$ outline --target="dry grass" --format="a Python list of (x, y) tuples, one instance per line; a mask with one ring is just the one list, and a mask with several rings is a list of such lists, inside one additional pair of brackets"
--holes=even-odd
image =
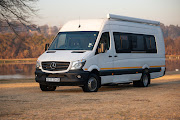
[(56, 91), (52, 92), (41, 92), (39, 88), (37, 83), (14, 83), (0, 84), (0, 120), (27, 119), (29, 120), (34, 119), (40, 120), (38, 119), (67, 120), (102, 120), (106, 119), (109, 120), (113, 119), (118, 120), (122, 119), (127, 120), (127, 119), (134, 120), (142, 119), (143, 120), (162, 120), (166, 119), (171, 120), (171, 119), (178, 120), (180, 119), (180, 75), (167, 75), (167, 76), (160, 78), (152, 80), (152, 84), (147, 88), (137, 88), (132, 86), (132, 84), (128, 85), (110, 86), (103, 87), (96, 93), (86, 93), (82, 92), (81, 88), (77, 87), (59, 87)]

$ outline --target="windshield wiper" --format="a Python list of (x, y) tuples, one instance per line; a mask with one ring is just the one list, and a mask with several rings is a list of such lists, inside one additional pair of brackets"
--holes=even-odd
[(59, 48), (60, 49), (52, 49), (55, 50), (65, 50), (67, 49), (63, 49)]
[(85, 51), (73, 51), (70, 53), (83, 53), (87, 51)]

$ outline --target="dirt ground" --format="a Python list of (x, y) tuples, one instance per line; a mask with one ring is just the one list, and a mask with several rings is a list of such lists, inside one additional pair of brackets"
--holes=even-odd
[(105, 86), (99, 89), (98, 93), (84, 93), (81, 88), (77, 87), (58, 87), (56, 91), (52, 92), (42, 92), (39, 88), (38, 84), (31, 80), (27, 82), (19, 81), (21, 82), (0, 82), (0, 120), (12, 120), (16, 119), (21, 120), (21, 119), (34, 120), (46, 119), (47, 120), (101, 120), (110, 120), (114, 119), (117, 120), (124, 119), (137, 120), (141, 119), (146, 120), (162, 120), (166, 119), (171, 120), (180, 120), (180, 74), (175, 75), (167, 75), (161, 78), (156, 79), (152, 80), (152, 84), (146, 88), (141, 88), (133, 87), (132, 84), (127, 85), (109, 86)]

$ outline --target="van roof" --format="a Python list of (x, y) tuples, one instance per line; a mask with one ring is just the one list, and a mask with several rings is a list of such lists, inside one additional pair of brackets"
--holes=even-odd
[(119, 21), (123, 22), (123, 21), (135, 23), (147, 24), (148, 25), (156, 26), (160, 25), (160, 22), (156, 21), (148, 20), (137, 18), (123, 16), (110, 14), (107, 14), (107, 18), (103, 19), (87, 19), (73, 20), (68, 22), (64, 25), (63, 26), (60, 30), (60, 32), (75, 31), (100, 31), (102, 29), (103, 25), (110, 23), (107, 21), (114, 21), (112, 20)]
[(64, 25), (63, 26), (60, 30), (60, 32), (71, 31), (100, 31), (100, 29), (101, 29), (104, 22), (108, 20), (106, 19), (84, 19), (80, 20), (73, 20), (68, 22)]

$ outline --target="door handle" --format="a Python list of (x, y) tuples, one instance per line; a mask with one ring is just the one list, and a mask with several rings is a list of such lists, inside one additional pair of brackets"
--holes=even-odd
[(109, 57), (112, 57), (110, 54)]
[(118, 57), (116, 54), (114, 57)]

